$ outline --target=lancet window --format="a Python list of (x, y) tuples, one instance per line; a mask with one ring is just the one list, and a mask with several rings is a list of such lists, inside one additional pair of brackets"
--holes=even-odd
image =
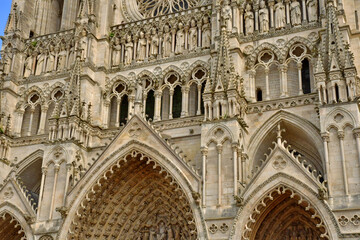
[(112, 93), (110, 96), (111, 102), (110, 101), (109, 122), (109, 127), (118, 127), (122, 124), (125, 124), (128, 117), (128, 106), (129, 104), (128, 99), (127, 86), (124, 82), (120, 81), (121, 82), (118, 82), (113, 86)]
[(41, 113), (41, 100), (40, 95), (36, 92), (34, 92), (29, 95), (27, 99), (27, 103), (25, 106), (24, 114), (23, 115), (21, 131), (21, 136), (30, 136), (39, 134), (41, 129), (39, 129), (40, 125)]

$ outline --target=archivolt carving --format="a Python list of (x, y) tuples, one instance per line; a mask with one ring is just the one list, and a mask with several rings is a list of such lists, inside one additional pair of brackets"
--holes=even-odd
[[(291, 211), (306, 211), (311, 218), (307, 219), (299, 219), (299, 221), (308, 221), (313, 223), (312, 225), (306, 226), (305, 233), (301, 233), (300, 229), (293, 229), (295, 231), (299, 232), (305, 236), (311, 235), (313, 237), (319, 237), (322, 239), (330, 239), (327, 228), (324, 223), (322, 219), (316, 209), (305, 199), (295, 191), (285, 186), (281, 185), (272, 190), (259, 201), (250, 215), (248, 220), (245, 225), (242, 234), (242, 239), (246, 240), (251, 239), (260, 239), (258, 234), (260, 234), (260, 237), (264, 236), (264, 231), (269, 227), (273, 229), (275, 225), (267, 224), (269, 226), (259, 226), (259, 221), (263, 221), (265, 219), (262, 216), (267, 209), (268, 206), (272, 205), (273, 202), (280, 201), (287, 203), (287, 207), (281, 210), (285, 213), (288, 211), (288, 208), (295, 208)], [(286, 228), (282, 228), (281, 230), (286, 236), (288, 228), (291, 230), (293, 226), (289, 226)], [(294, 200), (293, 203), (289, 202), (289, 203), (286, 202), (289, 198)], [(295, 202), (299, 206), (293, 206)], [(270, 233), (267, 235), (275, 234), (277, 233)], [(273, 219), (274, 222), (277, 219)], [(281, 213), (277, 215), (281, 215)]]
[(82, 201), (69, 230), (68, 235), (68, 239), (86, 239), (112, 237), (119, 239), (197, 239), (197, 231), (192, 211), (188, 201), (182, 189), (166, 170), (151, 158), (134, 150), (119, 159), (114, 165), (99, 178), (86, 196)]
[(7, 212), (4, 212), (0, 214), (0, 239), (22, 240), (26, 240), (27, 238), (25, 235), (25, 231), (17, 220)]

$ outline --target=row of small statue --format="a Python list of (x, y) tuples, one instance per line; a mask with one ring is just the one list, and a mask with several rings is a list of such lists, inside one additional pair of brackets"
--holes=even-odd
[[(307, 22), (316, 22), (318, 19), (318, 0), (307, 0), (305, 9), (301, 10), (301, 3), (297, 0), (291, 0), (289, 7), (290, 19), (292, 26), (298, 26), (302, 24), (302, 13), (304, 19), (306, 16), (306, 9), (307, 9)], [(276, 0), (276, 4), (274, 5), (275, 17), (274, 23), (271, 23), (275, 29), (281, 29), (285, 28), (286, 24), (286, 8), (284, 4), (283, 0)], [(264, 0), (262, 0), (259, 5), (260, 8), (258, 13), (259, 19), (259, 29), (260, 33), (268, 33), (270, 26), (269, 10)], [(245, 24), (245, 29), (246, 35), (252, 34), (254, 31), (254, 27), (257, 22), (254, 17), (254, 13), (250, 4), (247, 3), (244, 16)]]
[[(147, 60), (156, 60), (158, 57), (167, 58), (174, 54), (177, 55), (183, 54), (185, 51), (192, 52), (199, 48), (205, 49), (210, 48), (211, 42), (211, 28), (209, 18), (205, 17), (202, 23), (201, 30), (200, 32), (197, 23), (194, 19), (191, 20), (188, 32), (182, 22), (178, 23), (176, 27), (171, 29), (169, 25), (165, 25), (161, 36), (156, 28), (152, 28), (148, 37), (146, 37), (144, 31), (140, 31), (137, 35), (137, 41), (134, 41), (135, 38), (129, 34), (126, 35), (126, 40), (124, 44), (121, 44), (120, 40), (117, 36), (112, 47), (112, 65), (116, 66), (122, 63), (125, 65), (130, 65), (133, 61), (140, 62)], [(121, 55), (122, 47), (124, 50), (124, 56)]]
[(139, 240), (182, 240), (184, 239), (189, 240), (190, 238), (186, 232), (181, 230), (181, 227), (178, 225), (171, 225), (167, 226), (161, 221), (157, 227), (153, 226), (149, 228), (145, 228), (141, 230), (141, 235), (136, 239)]
[(68, 48), (63, 44), (61, 44), (59, 50), (55, 50), (55, 46), (51, 45), (49, 46), (48, 50), (43, 48), (39, 48), (39, 53), (36, 55), (30, 54), (26, 57), (24, 65), (24, 72), (23, 76), (26, 78), (33, 74), (36, 76), (40, 75), (44, 73), (55, 71), (61, 71), (67, 69), (70, 63), (72, 63), (75, 59), (75, 53), (74, 48), (75, 48), (74, 44), (69, 45)]

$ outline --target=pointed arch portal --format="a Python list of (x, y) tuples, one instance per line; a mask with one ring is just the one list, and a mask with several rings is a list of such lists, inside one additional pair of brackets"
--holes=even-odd
[(265, 196), (256, 206), (249, 218), (244, 228), (241, 240), (263, 240), (284, 239), (288, 240), (297, 239), (318, 239), (320, 240), (329, 239), (328, 231), (316, 209), (305, 199), (291, 189), (285, 186), (279, 186)]
[(0, 214), (0, 239), (22, 240), (23, 240), (27, 239), (25, 235), (25, 233), (22, 227), (18, 221), (16, 219), (6, 212)]
[(158, 165), (155, 161), (141, 153), (133, 150), (115, 163), (97, 182), (91, 189), (81, 204), (67, 234), (68, 239), (153, 239), (197, 239), (198, 235), (194, 217), (190, 204), (183, 190), (175, 181), (165, 169)]

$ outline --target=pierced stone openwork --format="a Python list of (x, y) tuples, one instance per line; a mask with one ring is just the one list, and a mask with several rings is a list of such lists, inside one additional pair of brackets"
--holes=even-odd
[(274, 189), (261, 200), (256, 206), (250, 216), (244, 228), (242, 236), (242, 240), (260, 240), (283, 239), (330, 239), (326, 226), (315, 208), (305, 199), (291, 189), (285, 186), (279, 186)]
[(201, 1), (199, 0), (136, 0), (138, 6), (138, 10), (144, 18), (154, 17), (171, 13), (177, 12), (198, 6)]
[(27, 238), (26, 239), (25, 233), (19, 222), (13, 217), (9, 214), (7, 213), (4, 213), (0, 214), (0, 239), (22, 240), (26, 240)]
[(68, 239), (142, 239), (197, 239), (197, 231), (193, 214), (189, 203), (182, 189), (175, 181), (165, 169), (160, 166), (151, 158), (134, 150), (120, 159), (99, 179), (86, 196), (77, 212), (77, 215), (73, 221), (68, 234)]

